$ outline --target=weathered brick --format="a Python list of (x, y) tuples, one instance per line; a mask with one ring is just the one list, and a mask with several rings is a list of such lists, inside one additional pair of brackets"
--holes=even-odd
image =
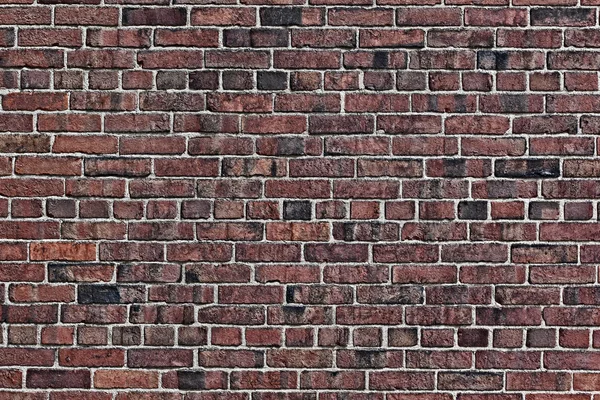
[(367, 400), (589, 400), (600, 390), (595, 349), (600, 348), (600, 293), (596, 286), (600, 255), (597, 200), (600, 196), (598, 149), (599, 118), (597, 0), (309, 0), (176, 0), (171, 4), (165, 0), (11, 0), (0, 6), (0, 86), (3, 112), (0, 123), (0, 291), (0, 320), (7, 324), (0, 359), (0, 400)]

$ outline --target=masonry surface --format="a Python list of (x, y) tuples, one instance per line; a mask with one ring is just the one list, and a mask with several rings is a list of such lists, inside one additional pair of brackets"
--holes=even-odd
[(600, 67), (599, 0), (2, 0), (0, 14), (0, 400), (598, 400), (600, 391), (600, 228), (598, 206), (600, 195), (600, 98), (598, 74)]

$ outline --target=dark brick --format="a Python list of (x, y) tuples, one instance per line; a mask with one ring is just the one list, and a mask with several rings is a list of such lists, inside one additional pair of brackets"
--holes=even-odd
[(168, 89), (185, 89), (187, 84), (187, 73), (182, 71), (159, 71), (156, 77), (156, 81), (157, 89), (165, 90)]
[(487, 219), (488, 202), (484, 201), (460, 201), (458, 207), (459, 219), (465, 219), (482, 220)]
[(113, 304), (122, 303), (145, 302), (145, 291), (143, 287), (139, 286), (98, 285), (80, 285), (78, 288), (78, 302), (81, 304)]
[(205, 372), (201, 371), (177, 371), (178, 388), (181, 390), (201, 390), (205, 389)]
[(53, 199), (49, 199), (46, 204), (46, 211), (48, 216), (56, 218), (72, 218), (76, 217), (76, 204), (74, 200)]
[(512, 160), (496, 160), (495, 165), (495, 172), (497, 177), (518, 178), (531, 178), (535, 179), (544, 178), (556, 178), (560, 175), (559, 159), (514, 159)]
[(269, 7), (269, 8), (260, 8), (260, 18), (262, 26), (283, 26), (302, 25), (302, 9), (295, 7)]
[(189, 73), (189, 85), (190, 89), (195, 90), (213, 90), (218, 89), (219, 83), (219, 75), (217, 71), (195, 71)]
[(558, 7), (552, 8), (533, 8), (530, 13), (532, 26), (584, 26), (595, 25), (596, 19), (596, 10), (592, 8), (580, 8)]
[(273, 72), (269, 71), (259, 71), (257, 74), (257, 84), (259, 90), (283, 90), (287, 89), (287, 82), (288, 78), (286, 72), (277, 71)]
[(138, 326), (123, 326), (121, 327), (117, 326), (112, 329), (112, 341), (113, 345), (128, 346), (136, 346), (141, 344), (141, 328)]
[(91, 374), (89, 370), (45, 369), (30, 369), (27, 371), (26, 382), (27, 388), (56, 389), (61, 388), (91, 388)]
[(253, 76), (251, 72), (247, 71), (224, 71), (222, 75), (222, 83), (224, 89), (233, 90), (247, 90), (253, 88)]
[(179, 25), (186, 25), (187, 11), (184, 7), (145, 8), (139, 7), (141, 8), (124, 8), (123, 11), (122, 21), (124, 26), (145, 25), (168, 25), (172, 26)]
[(310, 201), (284, 201), (284, 207), (283, 211), (284, 219), (289, 220), (312, 220), (312, 206)]
[(537, 201), (529, 203), (529, 218), (537, 220), (551, 220), (558, 219), (560, 211), (560, 204), (557, 202), (544, 202)]
[(503, 70), (507, 69), (508, 56), (508, 52), (496, 51), (482, 50), (477, 52), (477, 64), (478, 68), (488, 70)]
[(472, 329), (462, 328), (458, 330), (458, 345), (461, 347), (487, 347), (489, 339), (489, 331), (485, 329)]

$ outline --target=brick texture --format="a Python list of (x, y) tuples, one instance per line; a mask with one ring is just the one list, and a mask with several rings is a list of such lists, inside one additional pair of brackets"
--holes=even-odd
[(5, 0), (0, 11), (0, 400), (600, 400), (600, 293), (597, 268), (600, 263), (600, 91), (599, 0)]

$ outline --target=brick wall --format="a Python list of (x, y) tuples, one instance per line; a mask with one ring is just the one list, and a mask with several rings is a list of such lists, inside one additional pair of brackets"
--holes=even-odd
[(0, 8), (0, 288), (1, 292), (0, 400), (591, 400), (600, 385), (600, 290), (598, 286), (600, 170), (597, 150), (600, 127), (598, 0), (5, 0)]

